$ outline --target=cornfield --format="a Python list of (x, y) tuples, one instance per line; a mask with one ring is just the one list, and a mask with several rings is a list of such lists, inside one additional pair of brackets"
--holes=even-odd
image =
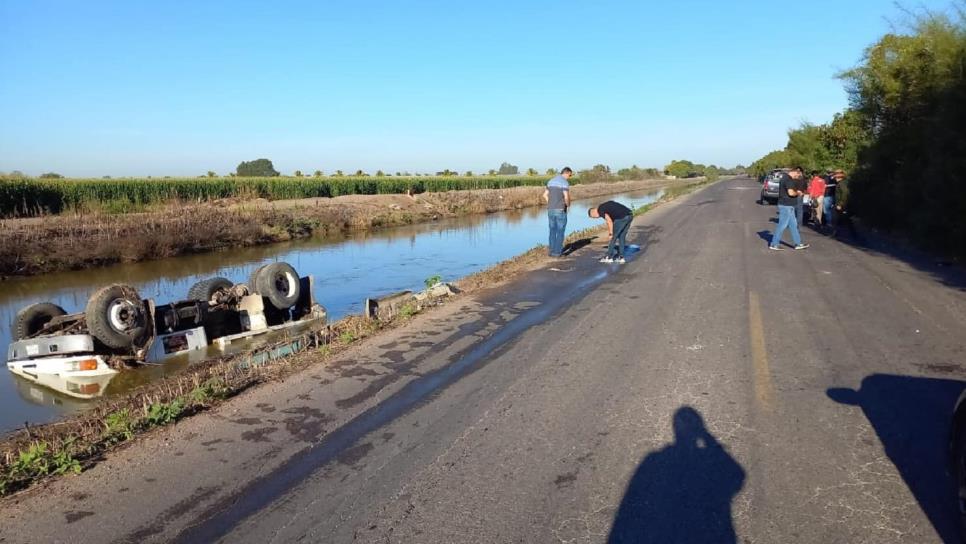
[(149, 205), (173, 201), (188, 201), (201, 202), (229, 198), (279, 200), (318, 197), (332, 197), (356, 194), (400, 194), (409, 191), (415, 193), (457, 190), (492, 189), (544, 185), (548, 176), (410, 177), (388, 177), (346, 176), (342, 177), (202, 178), (137, 179), (0, 179), (0, 217), (29, 217), (75, 210), (84, 210), (92, 207), (123, 212), (141, 209)]

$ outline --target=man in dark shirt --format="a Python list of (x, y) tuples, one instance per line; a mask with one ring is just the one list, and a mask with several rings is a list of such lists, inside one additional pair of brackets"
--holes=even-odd
[(606, 256), (599, 261), (607, 263), (613, 262), (625, 263), (626, 236), (633, 218), (632, 210), (623, 205), (613, 201), (608, 201), (588, 210), (589, 218), (604, 218), (607, 223), (610, 239)]
[(780, 245), (783, 232), (786, 228), (790, 230), (795, 249), (805, 249), (809, 246), (801, 241), (796, 214), (796, 205), (798, 201), (798, 197), (804, 193), (805, 189), (802, 170), (799, 166), (783, 175), (779, 183), (778, 210), (779, 214), (778, 223), (768, 249), (777, 250), (783, 249)]

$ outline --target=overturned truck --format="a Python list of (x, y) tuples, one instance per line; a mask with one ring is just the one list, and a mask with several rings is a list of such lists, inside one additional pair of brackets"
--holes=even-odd
[(246, 284), (237, 284), (220, 277), (203, 280), (191, 287), (185, 300), (157, 306), (152, 299), (142, 299), (133, 287), (117, 284), (101, 288), (89, 298), (84, 312), (69, 314), (61, 307), (48, 302), (29, 305), (17, 313), (14, 325), (14, 340), (8, 347), (7, 368), (17, 375), (40, 384), (48, 383), (54, 375), (59, 379), (70, 378), (78, 396), (88, 396), (94, 392), (88, 390), (104, 376), (117, 373), (119, 369), (138, 364), (155, 364), (193, 351), (225, 348), (234, 341), (299, 326), (325, 325), (326, 310), (313, 299), (313, 277), (299, 277), (291, 265), (277, 261), (254, 270)]

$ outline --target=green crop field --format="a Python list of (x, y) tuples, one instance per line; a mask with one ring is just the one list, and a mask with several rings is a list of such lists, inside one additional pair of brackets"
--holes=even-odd
[(400, 194), (410, 190), (415, 193), (478, 189), (494, 189), (524, 186), (541, 186), (550, 176), (395, 177), (346, 176), (342, 177), (175, 178), (163, 179), (34, 179), (0, 180), (0, 217), (26, 217), (60, 213), (65, 211), (95, 209), (118, 212), (143, 210), (147, 206), (176, 200), (198, 202), (227, 198), (280, 200), (315, 197), (331, 197), (355, 194)]

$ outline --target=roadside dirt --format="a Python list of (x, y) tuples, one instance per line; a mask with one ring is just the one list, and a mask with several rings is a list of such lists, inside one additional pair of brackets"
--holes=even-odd
[[(207, 252), (224, 248), (260, 245), (327, 233), (373, 229), (432, 221), (447, 217), (503, 211), (541, 205), (542, 187), (519, 187), (500, 190), (455, 191), (414, 195), (364, 195), (277, 201), (254, 200), (250, 201), (225, 200), (208, 203), (184, 203), (172, 204), (153, 212), (119, 215), (92, 214), (66, 215), (0, 221), (0, 276), (27, 276), (59, 271), (166, 258), (181, 254)], [(667, 180), (644, 180), (573, 186), (572, 196), (578, 199), (671, 185)]]

